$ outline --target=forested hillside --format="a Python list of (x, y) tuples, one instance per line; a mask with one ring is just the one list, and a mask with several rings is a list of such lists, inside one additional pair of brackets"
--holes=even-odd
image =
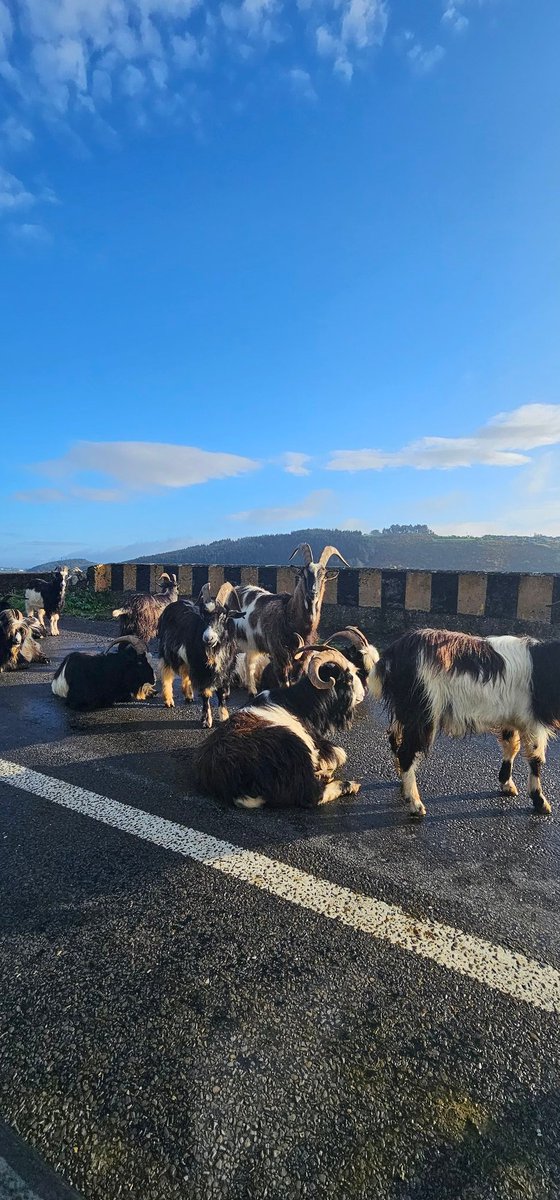
[(560, 538), (552, 538), (541, 535), (528, 536), (440, 537), (425, 526), (394, 526), (381, 531), (375, 530), (368, 534), (357, 531), (330, 529), (300, 529), (287, 534), (274, 534), (221, 540), (131, 560), (135, 562), (188, 563), (235, 565), (285, 565), (298, 542), (309, 542), (316, 558), (325, 544), (335, 544), (352, 566), (371, 566), (389, 568), (524, 572), (533, 573), (560, 572)]

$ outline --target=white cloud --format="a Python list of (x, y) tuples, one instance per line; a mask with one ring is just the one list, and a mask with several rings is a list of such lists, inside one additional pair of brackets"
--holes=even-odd
[(310, 101), (317, 101), (317, 94), (313, 85), (310, 74), (306, 71), (300, 68), (291, 68), (287, 75), (289, 79), (293, 92), (304, 99)]
[(49, 231), (43, 225), (36, 223), (24, 223), (17, 225), (10, 225), (9, 230), (12, 237), (22, 242), (41, 244), (46, 245), (52, 241), (52, 237)]
[(465, 31), (469, 24), (469, 20), (461, 10), (461, 0), (454, 3), (450, 0), (446, 4), (442, 16), (442, 23), (448, 26), (456, 33), (461, 33)]
[(13, 175), (8, 171), (0, 167), (0, 211), (12, 211), (32, 207), (36, 202), (36, 198), (17, 177)]
[[(194, 447), (172, 444), (149, 442), (83, 442), (75, 444), (62, 458), (34, 465), (35, 470), (54, 479), (73, 478), (84, 472), (97, 472), (114, 480), (129, 493), (147, 492), (155, 489), (182, 488), (216, 479), (234, 477), (257, 469), (261, 464), (251, 459), (227, 453), (211, 452)], [(90, 489), (81, 488), (81, 498), (100, 499), (99, 495), (85, 496)]]
[(29, 146), (34, 140), (34, 136), (30, 129), (20, 120), (14, 116), (8, 116), (0, 125), (0, 137), (8, 146), (11, 150), (18, 150)]
[(311, 474), (306, 464), (312, 460), (310, 455), (298, 452), (285, 452), (278, 461), (283, 465), (284, 469), (287, 473), (299, 476), (305, 476)]
[(375, 449), (335, 450), (327, 466), (329, 470), (355, 472), (366, 470), (380, 470), (390, 467), (411, 467), (418, 470), (440, 469), (445, 470), (476, 465), (507, 467), (520, 466), (531, 461), (526, 452), (543, 446), (560, 444), (560, 405), (535, 404), (523, 406), (510, 412), (499, 414), (471, 436), (459, 438), (425, 437), (407, 445), (398, 451), (386, 452)]
[(273, 526), (313, 518), (321, 512), (332, 497), (332, 492), (328, 489), (322, 489), (311, 493), (300, 501), (287, 506), (256, 508), (235, 513), (229, 514), (228, 519), (232, 521), (248, 523), (255, 525)]
[(418, 74), (428, 74), (442, 60), (446, 53), (444, 48), (439, 44), (431, 48), (427, 49), (418, 41), (414, 41), (406, 51), (406, 55), (414, 71)]

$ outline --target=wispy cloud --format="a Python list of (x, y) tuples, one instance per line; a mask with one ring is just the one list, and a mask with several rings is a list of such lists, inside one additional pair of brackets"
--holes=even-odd
[(48, 245), (52, 240), (52, 236), (48, 230), (42, 225), (38, 223), (23, 223), (9, 226), (9, 231), (12, 237), (21, 242), (26, 243)]
[(20, 150), (30, 146), (34, 140), (34, 136), (31, 130), (20, 120), (14, 116), (10, 116), (0, 123), (0, 140), (3, 141), (8, 148), (14, 150)]
[(444, 57), (446, 52), (444, 47), (439, 44), (427, 48), (419, 41), (411, 30), (405, 30), (396, 40), (397, 46), (405, 56), (412, 70), (419, 75), (428, 74)]
[(411, 443), (396, 451), (386, 452), (376, 449), (336, 450), (327, 465), (329, 470), (355, 472), (366, 470), (380, 470), (391, 467), (409, 467), (419, 470), (439, 469), (443, 470), (480, 465), (515, 468), (531, 461), (526, 452), (540, 447), (560, 444), (560, 405), (534, 404), (499, 414), (471, 436), (458, 438), (426, 437)]
[[(65, 490), (65, 494), (79, 499), (97, 501), (113, 501), (130, 495), (164, 489), (184, 488), (212, 480), (235, 477), (257, 469), (261, 465), (255, 460), (233, 454), (207, 451), (196, 447), (152, 442), (92, 442), (82, 441), (77, 443), (61, 458), (33, 465), (35, 471), (57, 481), (67, 479), (72, 482)], [(80, 482), (80, 475), (93, 472), (108, 477), (119, 485), (118, 489), (93, 488)]]
[(228, 520), (247, 523), (255, 525), (274, 526), (295, 521), (311, 519), (323, 511), (333, 494), (330, 489), (322, 489), (311, 493), (300, 501), (287, 506), (254, 508), (250, 510), (229, 514)]
[(307, 454), (298, 452), (285, 452), (278, 460), (286, 472), (298, 476), (306, 476), (311, 473), (306, 464), (311, 462), (311, 456)]
[(0, 211), (7, 212), (12, 212), (31, 208), (36, 202), (36, 196), (24, 186), (21, 180), (7, 170), (0, 167)]
[(442, 23), (450, 28), (457, 33), (463, 33), (468, 28), (469, 20), (461, 9), (461, 0), (453, 1), (449, 0), (445, 5), (442, 17)]

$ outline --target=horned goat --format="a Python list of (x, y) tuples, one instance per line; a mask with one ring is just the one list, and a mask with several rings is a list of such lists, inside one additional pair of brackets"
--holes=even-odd
[(193, 687), (201, 694), (203, 707), (202, 728), (212, 727), (212, 715), (210, 700), (213, 694), (217, 693), (219, 717), (225, 721), (228, 716), (227, 705), (237, 651), (234, 615), (240, 610), (236, 590), (231, 583), (223, 583), (213, 599), (208, 584), (204, 585), (196, 602), (178, 601), (165, 608), (159, 618), (158, 631), (162, 691), (165, 707), (174, 707), (173, 692), (173, 680), (176, 675), (180, 676), (185, 704), (194, 700)]
[(295, 685), (260, 693), (252, 706), (234, 711), (228, 721), (216, 728), (195, 753), (195, 769), (198, 783), (202, 791), (222, 801), (231, 801), (238, 807), (253, 809), (267, 804), (278, 807), (293, 806), (312, 807), (358, 792), (360, 785), (355, 781), (333, 780), (333, 774), (346, 763), (346, 752), (326, 739), (350, 725), (355, 707), (364, 698), (364, 689), (355, 667), (336, 649), (329, 648), (307, 654), (304, 672)]
[(307, 644), (316, 641), (327, 577), (327, 563), (332, 556), (338, 556), (345, 565), (349, 565), (337, 549), (329, 545), (324, 548), (318, 562), (314, 562), (310, 544), (302, 543), (292, 552), (291, 559), (301, 552), (304, 564), (300, 569), (293, 594), (285, 593), (276, 594), (252, 585), (242, 585), (237, 588), (243, 615), (236, 619), (237, 637), (241, 647), (246, 643), (247, 663), (247, 681), (249, 692), (255, 696), (254, 660), (257, 653), (268, 653), (275, 675), (285, 687), (290, 682), (294, 651), (298, 648), (297, 635)]
[(121, 635), (131, 634), (138, 637), (147, 644), (156, 634), (159, 617), (166, 606), (178, 600), (177, 575), (165, 572), (160, 575), (161, 590), (159, 594), (138, 593), (130, 598), (122, 608), (117, 608), (112, 611), (112, 616), (120, 619), (120, 629)]
[(514, 797), (518, 792), (512, 778), (512, 764), (521, 746), (529, 764), (529, 793), (536, 813), (549, 813), (552, 809), (542, 790), (541, 777), (549, 735), (560, 727), (560, 641), (545, 643), (517, 636), (482, 637), (434, 629), (407, 632), (385, 650), (371, 672), (367, 685), (374, 696), (383, 700), (391, 718), (389, 738), (404, 797), (413, 817), (423, 817), (426, 811), (419, 794), (416, 779), (416, 766), (421, 754), (427, 754), (440, 731), (454, 737), (489, 732), (495, 733), (503, 751), (499, 779), (502, 793)]

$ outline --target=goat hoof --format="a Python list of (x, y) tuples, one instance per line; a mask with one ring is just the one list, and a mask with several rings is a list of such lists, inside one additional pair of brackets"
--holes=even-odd
[(343, 787), (344, 787), (343, 795), (354, 795), (358, 794), (361, 788), (360, 782), (356, 781), (344, 781)]
[(218, 716), (221, 721), (227, 721), (229, 718), (229, 713), (227, 707), (222, 706), (218, 708)]
[(164, 703), (166, 708), (170, 709), (175, 707), (174, 701), (173, 700), (169, 701), (165, 700)]
[(536, 813), (543, 814), (550, 814), (552, 811), (551, 805), (543, 794), (539, 792), (540, 793), (532, 793), (531, 798), (533, 803), (533, 807)]
[(410, 805), (409, 815), (412, 820), (420, 820), (426, 816), (426, 811), (425, 807), (422, 802), (414, 802), (414, 805)]
[(506, 796), (514, 797), (518, 795), (518, 789), (513, 780), (509, 780), (501, 785), (501, 793)]

